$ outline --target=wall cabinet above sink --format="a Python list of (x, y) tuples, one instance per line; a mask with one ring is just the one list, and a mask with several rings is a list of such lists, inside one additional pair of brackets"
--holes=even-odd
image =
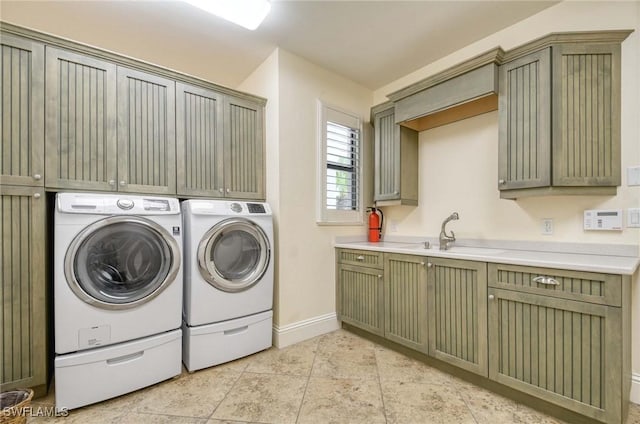
[(615, 195), (621, 180), (620, 123), (621, 83), (620, 79), (621, 43), (628, 35), (629, 30), (599, 33), (559, 34), (542, 39), (507, 54), (507, 60), (500, 68), (499, 141), (499, 190), (502, 198), (514, 198), (533, 195), (556, 194), (588, 194)]

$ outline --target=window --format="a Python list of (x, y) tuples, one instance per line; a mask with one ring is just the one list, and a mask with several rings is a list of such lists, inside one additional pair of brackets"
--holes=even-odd
[(318, 105), (319, 125), (318, 148), (319, 153), (318, 168), (318, 191), (319, 203), (318, 223), (338, 225), (362, 224), (361, 175), (361, 119), (354, 115), (329, 106), (319, 101)]

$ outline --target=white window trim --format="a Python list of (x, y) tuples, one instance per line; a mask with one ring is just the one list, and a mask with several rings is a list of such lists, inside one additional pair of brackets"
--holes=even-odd
[[(362, 119), (353, 113), (328, 104), (319, 99), (317, 101), (317, 186), (316, 190), (317, 194), (316, 221), (317, 225), (338, 226), (358, 226), (363, 225), (364, 221), (363, 206), (363, 162), (362, 164), (364, 146), (363, 137)], [(358, 192), (358, 209), (353, 211), (335, 210), (326, 208), (326, 189), (327, 185), (326, 176), (326, 151), (327, 147), (326, 132), (326, 123), (331, 114), (336, 112), (341, 115), (345, 115), (346, 120), (334, 119), (334, 122), (350, 126), (359, 130), (359, 143)]]

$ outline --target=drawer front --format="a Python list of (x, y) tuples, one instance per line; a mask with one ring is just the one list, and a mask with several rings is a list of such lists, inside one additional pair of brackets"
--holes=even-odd
[(383, 253), (379, 252), (363, 250), (338, 249), (337, 253), (338, 257), (338, 263), (377, 268), (383, 268)]
[(618, 275), (563, 270), (499, 264), (490, 264), (488, 271), (488, 285), (492, 287), (566, 299), (615, 306), (621, 306), (622, 277)]

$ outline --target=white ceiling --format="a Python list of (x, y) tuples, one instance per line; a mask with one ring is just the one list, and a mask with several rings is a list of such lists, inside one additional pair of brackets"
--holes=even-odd
[(209, 15), (190, 5), (176, 1), (16, 1), (2, 1), (2, 16), (10, 22), (21, 23), (15, 21), (41, 22), (37, 29), (72, 38), (71, 30), (48, 19), (50, 15), (69, 14), (88, 34), (110, 32), (113, 45), (100, 45), (86, 39), (80, 41), (109, 49), (129, 44), (132, 48), (124, 53), (152, 61), (154, 57), (145, 57), (145, 50), (165, 49), (173, 69), (181, 70), (180, 61), (195, 50), (202, 53), (202, 64), (209, 80), (235, 88), (278, 46), (372, 89), (377, 89), (460, 48), (541, 11), (559, 1), (396, 1), (294, 1), (272, 0), (272, 11), (257, 31), (250, 31)]

